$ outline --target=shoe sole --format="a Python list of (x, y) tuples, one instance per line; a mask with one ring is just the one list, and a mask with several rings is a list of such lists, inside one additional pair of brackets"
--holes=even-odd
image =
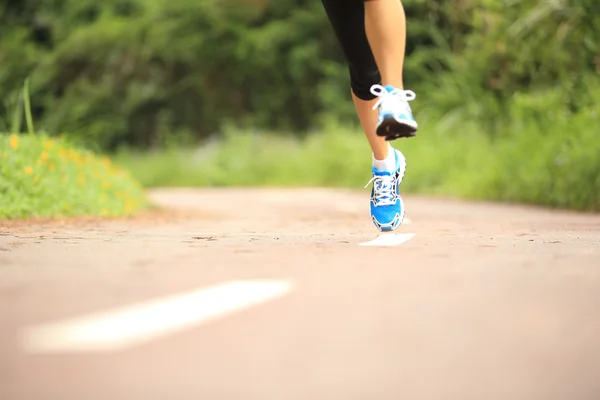
[(417, 128), (409, 125), (398, 122), (393, 116), (385, 116), (382, 121), (376, 129), (376, 133), (378, 136), (385, 137), (387, 142), (393, 140), (400, 138), (407, 138), (416, 136)]
[(400, 221), (398, 225), (397, 229), (401, 227), (404, 221), (405, 217), (405, 211), (406, 213), (404, 202), (400, 194), (400, 187), (402, 183), (405, 176), (406, 172), (407, 165), (405, 156), (401, 153), (400, 154), (401, 160), (400, 173), (398, 185), (398, 192), (400, 203), (401, 210)]

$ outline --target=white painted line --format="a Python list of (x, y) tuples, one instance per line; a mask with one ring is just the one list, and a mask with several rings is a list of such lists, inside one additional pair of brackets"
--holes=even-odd
[(361, 246), (384, 246), (382, 247), (396, 246), (407, 242), (417, 235), (413, 233), (405, 234), (397, 234), (389, 233), (379, 235), (376, 239), (366, 242), (358, 244)]
[(92, 352), (113, 351), (147, 342), (167, 335), (268, 301), (284, 295), (292, 290), (292, 284), (287, 281), (235, 281), (182, 294), (133, 305), (83, 317), (30, 328), (25, 331), (22, 338), (25, 349), (31, 352), (55, 353), (60, 352)]

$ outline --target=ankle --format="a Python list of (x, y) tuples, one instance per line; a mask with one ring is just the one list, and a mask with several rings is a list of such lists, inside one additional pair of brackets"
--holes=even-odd
[(391, 79), (387, 80), (387, 79), (382, 81), (382, 85), (385, 87), (388, 85), (393, 87), (397, 89), (403, 90), (404, 88), (403, 81), (401, 78), (397, 78), (395, 79)]
[(395, 152), (394, 148), (389, 144), (388, 145), (387, 150), (385, 155), (378, 154), (377, 157), (373, 152), (372, 157), (372, 166), (378, 170), (387, 171), (393, 171), (396, 165)]
[(388, 148), (384, 150), (378, 150), (377, 152), (373, 152), (372, 155), (373, 162), (374, 161), (382, 161), (389, 157), (390, 153), (391, 153), (391, 149)]

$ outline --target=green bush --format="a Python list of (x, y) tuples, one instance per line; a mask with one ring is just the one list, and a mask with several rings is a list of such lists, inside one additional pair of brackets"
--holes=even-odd
[(145, 206), (145, 201), (142, 189), (123, 169), (113, 165), (109, 158), (97, 156), (87, 151), (78, 150), (63, 140), (53, 139), (43, 135), (16, 135), (0, 134), (0, 218), (58, 217), (63, 216), (126, 216), (131, 215)]
[[(349, 96), (347, 67), (319, 1), (283, 0), (107, 0), (24, 0), (5, 3), (0, 12), (0, 94), (9, 99), (26, 77), (31, 77), (32, 109), (38, 127), (50, 135), (66, 132), (79, 146), (112, 152), (122, 147), (138, 149), (159, 148), (176, 143), (191, 145), (213, 137), (224, 138), (225, 132), (258, 130), (281, 133), (279, 144), (292, 160), (304, 160), (307, 143), (333, 139), (306, 137), (309, 132), (327, 130), (331, 121), (355, 131), (358, 124)], [(466, 0), (443, 2), (436, 0), (404, 0), (408, 21), (407, 56), (404, 75), (407, 86), (418, 93), (413, 108), (422, 125), (420, 138), (405, 146), (430, 159), (414, 188), (447, 193), (454, 190), (469, 196), (594, 208), (595, 161), (597, 145), (598, 77), (600, 73), (597, 0)], [(237, 182), (284, 182), (288, 172), (302, 182), (334, 182), (328, 170), (314, 175), (298, 172), (270, 171), (266, 160), (259, 169), (239, 170)], [(199, 180), (208, 184), (229, 184), (232, 180), (217, 169)], [(471, 160), (474, 171), (467, 173), (455, 168), (435, 174), (426, 172), (446, 168), (442, 160), (460, 164)], [(0, 130), (10, 131), (12, 122), (3, 117), (11, 114), (12, 103), (0, 104)], [(312, 148), (310, 155), (341, 166), (340, 155), (325, 155)], [(245, 154), (230, 137), (226, 137), (227, 153)], [(433, 137), (445, 149), (421, 149)], [(566, 176), (566, 165), (580, 173)], [(495, 154), (484, 159), (478, 153)]]
[[(87, 145), (109, 150), (125, 144), (138, 147), (161, 146), (167, 138), (180, 135), (200, 139), (220, 132), (225, 124), (235, 122), (239, 127), (291, 132), (297, 135), (318, 127), (324, 112), (340, 121), (355, 117), (348, 96), (348, 75), (344, 60), (319, 1), (281, 0), (174, 0), (166, 2), (155, 0), (67, 0), (57, 1), (25, 0), (7, 3), (0, 12), (0, 93), (12, 93), (27, 75), (31, 77), (36, 121), (48, 133), (68, 132)], [(548, 2), (536, 0), (477, 0), (445, 2), (434, 0), (404, 0), (409, 22), (405, 79), (420, 95), (414, 109), (434, 108), (439, 115), (465, 115), (479, 120), (491, 134), (502, 124), (493, 125), (516, 92), (529, 92), (559, 86), (564, 92), (565, 104), (572, 112), (590, 102), (584, 79), (599, 73), (597, 32), (600, 28), (600, 20), (594, 0)], [(6, 109), (0, 106), (0, 116), (6, 115)]]
[[(306, 5), (296, 1), (273, 2), (262, 8), (251, 2), (219, 2), (204, 0), (175, 0), (167, 2), (139, 0), (98, 2), (90, 0), (67, 0), (21, 11), (43, 26), (48, 35), (44, 41), (31, 46), (35, 55), (19, 64), (9, 64), (4, 80), (0, 76), (0, 90), (16, 89), (12, 83), (30, 74), (39, 125), (48, 132), (70, 132), (88, 144), (110, 150), (123, 143), (142, 147), (160, 144), (174, 132), (189, 132), (200, 138), (218, 131), (223, 123), (234, 120), (240, 125), (299, 130), (309, 127), (315, 114), (332, 96), (327, 92), (333, 83), (322, 86), (326, 76), (340, 83), (347, 74), (340, 62), (332, 62), (328, 55), (335, 45), (319, 2)], [(0, 58), (22, 58), (18, 51), (22, 44), (31, 42), (31, 37), (23, 36), (0, 37)], [(4, 53), (4, 40), (14, 43), (14, 53)]]
[[(445, 124), (442, 119), (422, 115), (420, 133), (414, 138), (395, 141), (394, 145), (403, 151), (408, 161), (407, 173), (402, 186), (403, 192), (453, 196), (465, 198), (539, 204), (554, 207), (600, 211), (600, 141), (598, 137), (600, 110), (589, 108), (573, 115), (561, 113), (541, 124), (535, 117), (506, 125), (505, 130), (519, 133), (491, 137), (481, 134), (478, 124), (464, 120), (459, 129)], [(146, 186), (324, 186), (361, 188), (370, 178), (370, 151), (363, 134), (358, 129), (330, 126), (321, 133), (315, 132), (302, 139), (266, 133), (228, 131), (223, 139), (192, 150), (173, 149), (169, 151), (141, 152), (122, 151), (115, 156), (116, 161), (130, 169), (135, 177)], [(510, 114), (518, 113), (521, 103), (537, 99), (519, 99), (509, 110)]]

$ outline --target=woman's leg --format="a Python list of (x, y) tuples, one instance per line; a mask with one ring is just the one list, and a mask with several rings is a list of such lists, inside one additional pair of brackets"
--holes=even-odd
[(383, 85), (390, 85), (396, 88), (403, 89), (403, 69), (405, 53), (406, 35), (406, 19), (404, 9), (400, 0), (365, 0), (365, 25), (366, 35), (383, 80)]
[(365, 23), (365, 9), (362, 0), (322, 0), (326, 12), (339, 43), (349, 65), (351, 92), (357, 113), (374, 156), (378, 160), (384, 160), (389, 154), (389, 146), (384, 137), (379, 137), (376, 133), (377, 113), (372, 110), (377, 97), (371, 93), (371, 86), (381, 83), (381, 77), (364, 29)]
[(376, 127), (378, 120), (378, 114), (373, 109), (376, 100), (364, 100), (360, 98), (354, 93), (352, 93), (352, 99), (360, 121), (368, 141), (373, 154), (374, 165), (379, 161), (386, 160), (390, 153), (391, 147), (385, 137), (378, 136), (376, 133)]
[[(393, 149), (387, 141), (401, 136), (411, 136), (411, 127), (406, 127), (403, 120), (396, 117), (409, 114), (406, 96), (402, 88), (402, 78), (403, 56), (398, 64), (397, 55), (404, 52), (404, 36), (400, 36), (400, 46), (394, 43), (398, 29), (394, 28), (377, 27), (378, 24), (398, 24), (398, 22), (380, 15), (392, 4), (387, 0), (373, 0), (367, 1), (387, 3), (384, 7), (365, 5), (363, 0), (322, 0), (325, 9), (335, 34), (345, 55), (349, 67), (352, 95), (356, 110), (372, 150), (373, 170), (373, 188), (370, 201), (371, 215), (375, 226), (382, 231), (390, 231), (399, 227), (404, 217), (404, 208), (399, 193), (399, 186), (405, 172), (405, 159), (399, 151)], [(386, 87), (381, 86), (381, 77), (376, 59), (381, 57), (385, 59), (380, 61), (385, 67), (384, 83)], [(370, 42), (380, 42), (374, 53)], [(396, 46), (388, 56), (389, 46)], [(404, 27), (404, 19), (399, 23)], [(379, 108), (379, 113), (375, 112), (374, 108)]]
[(404, 91), (403, 73), (406, 39), (406, 19), (404, 10), (401, 0), (364, 0), (365, 14), (365, 31), (373, 54), (382, 77), (384, 87), (379, 87), (375, 89), (380, 96), (379, 111), (379, 117), (376, 130), (377, 135), (386, 137), (387, 140), (415, 136), (418, 127), (408, 102), (416, 97), (413, 91)]

